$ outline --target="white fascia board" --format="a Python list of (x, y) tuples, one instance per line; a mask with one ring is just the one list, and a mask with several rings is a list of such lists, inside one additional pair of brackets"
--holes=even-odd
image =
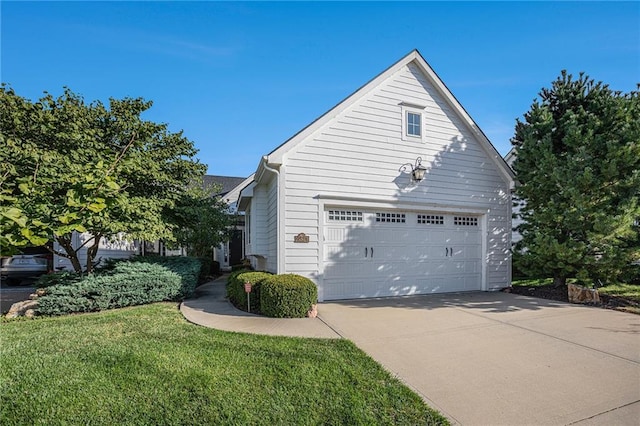
[(235, 187), (224, 196), (224, 199), (227, 204), (231, 204), (238, 201), (242, 190), (252, 182), (254, 181), (255, 173), (248, 177), (238, 185)]
[(246, 211), (246, 209), (250, 203), (253, 196), (253, 190), (256, 186), (256, 182), (254, 181), (242, 189), (239, 195), (238, 202), (238, 211)]
[(483, 132), (448, 88), (431, 67), (421, 55), (416, 51), (415, 63), (419, 66), (422, 72), (429, 78), (436, 88), (448, 103), (452, 106), (478, 140), (488, 156), (492, 159), (506, 182), (511, 187), (515, 178), (514, 173)]

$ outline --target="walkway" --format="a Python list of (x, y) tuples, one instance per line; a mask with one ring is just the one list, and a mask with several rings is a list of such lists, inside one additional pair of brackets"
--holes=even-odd
[(279, 336), (315, 338), (340, 338), (340, 336), (318, 318), (285, 319), (269, 318), (248, 313), (237, 309), (226, 299), (225, 292), (226, 275), (197, 288), (197, 299), (186, 300), (181, 304), (180, 309), (184, 317), (190, 322), (207, 327), (221, 330)]

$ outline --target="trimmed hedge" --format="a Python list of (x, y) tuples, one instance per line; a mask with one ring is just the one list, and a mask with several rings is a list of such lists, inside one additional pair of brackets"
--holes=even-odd
[(318, 294), (316, 285), (310, 279), (294, 274), (284, 274), (282, 275), (273, 275), (262, 281), (260, 288), (260, 303), (261, 311), (265, 316), (280, 318), (305, 318), (312, 305), (317, 303)]
[(233, 298), (232, 294), (236, 291), (233, 287), (234, 282), (235, 284), (235, 280), (238, 275), (246, 272), (250, 272), (251, 270), (247, 268), (243, 269), (238, 269), (231, 272), (227, 278), (226, 287), (226, 297), (230, 299), (233, 303), (232, 297)]
[(261, 312), (260, 301), (260, 287), (262, 282), (267, 278), (271, 277), (272, 273), (264, 272), (244, 271), (238, 271), (238, 273), (232, 273), (228, 279), (227, 292), (229, 299), (235, 306), (244, 310), (247, 305), (247, 294), (244, 289), (244, 285), (247, 281), (252, 284), (252, 287), (250, 295), (251, 312), (256, 313)]
[(99, 274), (94, 274), (80, 281), (75, 281), (68, 284), (61, 284), (48, 287), (46, 293), (38, 299), (38, 313), (44, 315), (59, 315), (77, 312), (89, 312), (163, 301), (177, 300), (181, 298), (184, 290), (184, 278), (172, 271), (166, 266), (144, 262), (121, 262), (114, 266), (113, 270)]

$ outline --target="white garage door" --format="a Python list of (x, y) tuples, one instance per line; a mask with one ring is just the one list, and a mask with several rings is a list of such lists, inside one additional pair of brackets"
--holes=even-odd
[(327, 300), (465, 291), (481, 289), (481, 243), (480, 220), (479, 216), (425, 212), (374, 211), (336, 208), (325, 211), (323, 299)]

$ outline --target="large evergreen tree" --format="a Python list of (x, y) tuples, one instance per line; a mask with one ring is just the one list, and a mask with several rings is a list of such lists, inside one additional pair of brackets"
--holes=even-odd
[[(78, 95), (67, 89), (58, 99), (48, 94), (35, 103), (20, 96), (3, 84), (0, 94), (0, 242), (2, 250), (27, 245), (40, 245), (54, 238), (62, 248), (57, 254), (69, 258), (76, 271), (91, 271), (101, 238), (114, 238), (121, 232), (133, 239), (153, 240), (158, 239), (175, 240), (174, 232), (179, 225), (172, 221), (172, 210), (186, 194), (190, 184), (200, 180), (206, 168), (194, 158), (196, 151), (192, 143), (180, 133), (169, 132), (166, 125), (145, 120), (140, 116), (151, 107), (151, 102), (140, 99), (110, 99), (108, 107), (100, 102), (87, 103)], [(86, 265), (81, 265), (78, 256), (79, 247), (72, 246), (73, 231), (87, 232), (92, 236), (85, 241), (88, 257)]]
[(607, 85), (592, 80), (582, 73), (576, 80), (564, 70), (550, 88), (543, 89), (524, 117), (524, 121), (517, 121), (512, 143), (516, 148), (516, 159), (513, 165), (517, 178), (516, 197), (523, 205), (520, 215), (524, 222), (517, 228), (523, 237), (516, 247), (521, 253), (522, 267), (526, 270), (553, 275), (555, 285), (564, 285), (568, 277), (605, 282), (615, 280), (626, 265), (639, 256), (637, 220), (640, 216), (640, 99), (637, 91), (626, 94), (612, 91)]

